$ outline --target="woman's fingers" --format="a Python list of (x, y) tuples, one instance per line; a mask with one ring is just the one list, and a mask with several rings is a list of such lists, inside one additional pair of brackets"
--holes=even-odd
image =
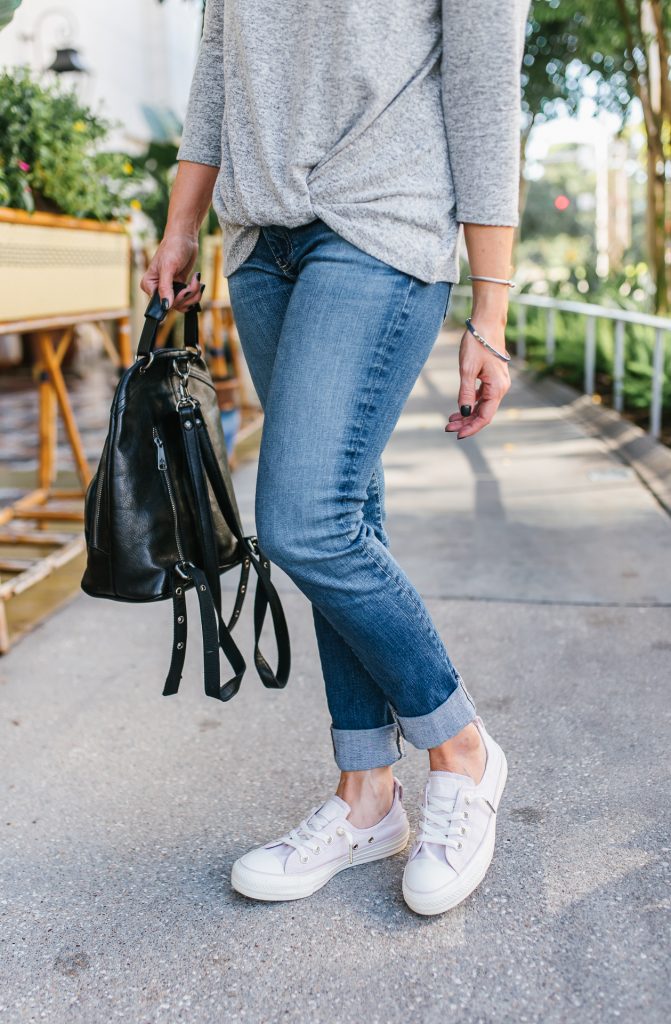
[(174, 308), (182, 312), (184, 312), (201, 298), (203, 287), (200, 283), (200, 273), (193, 275), (186, 288), (178, 292), (174, 304)]
[(469, 406), (472, 411), (476, 398), (476, 383), (479, 367), (476, 361), (470, 358), (464, 358), (461, 364), (460, 371), (460, 386), (458, 396), (458, 403), (460, 410), (465, 406)]
[(471, 416), (464, 420), (457, 434), (457, 439), (462, 439), (478, 432), (491, 422), (499, 406), (501, 398), (493, 398), (483, 399), (479, 404), (478, 408)]
[[(198, 236), (172, 234), (164, 236), (141, 282), (142, 290), (151, 295), (157, 290), (161, 299), (167, 303), (167, 309), (176, 304), (173, 286), (174, 281), (184, 281), (191, 272), (198, 255)], [(188, 288), (180, 292), (177, 308), (183, 309), (197, 301), (202, 293), (197, 275), (193, 275), (189, 281)]]
[(492, 382), (488, 381), (483, 381), (481, 394), (471, 415), (450, 423), (446, 429), (451, 431), (456, 430), (458, 440), (473, 435), (481, 430), (491, 422), (499, 406), (510, 385), (503, 377)]
[[(460, 365), (461, 381), (458, 399), (460, 411), (450, 414), (444, 431), (457, 433), (457, 438), (462, 439), (478, 432), (491, 422), (502, 400), (511, 385), (507, 365), (502, 365), (495, 355), (484, 354), (472, 346), (481, 344), (466, 333), (462, 339), (460, 354)], [(470, 406), (470, 411), (466, 416), (462, 411), (462, 406)]]
[(158, 287), (158, 271), (155, 260), (152, 261), (142, 278), (140, 284), (141, 290), (151, 297)]
[(174, 301), (173, 281), (176, 277), (177, 272), (177, 268), (172, 261), (166, 260), (162, 260), (159, 269), (158, 292), (163, 303), (167, 302), (167, 310), (173, 305)]

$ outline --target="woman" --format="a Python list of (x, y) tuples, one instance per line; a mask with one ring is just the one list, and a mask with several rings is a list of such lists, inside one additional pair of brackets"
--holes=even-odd
[[(482, 880), (493, 855), (496, 812), (506, 777), (506, 756), (487, 732), (420, 596), (388, 550), (381, 454), (443, 323), (458, 270), (459, 232), (463, 225), (473, 284), (472, 325), (490, 347), (466, 330), (461, 343), (459, 411), (450, 415), (446, 430), (465, 440), (489, 423), (509, 386), (504, 337), (513, 229), (517, 222), (520, 66), (528, 0), (367, 0), (283, 0), (208, 0), (164, 238), (142, 283), (182, 311), (199, 296), (197, 231), (212, 201), (224, 231), (224, 269), (244, 353), (265, 413), (256, 491), (256, 527), (261, 547), (311, 601), (340, 777), (337, 792), (285, 836), (241, 857), (233, 866), (232, 885), (246, 896), (269, 900), (307, 897), (344, 867), (397, 854), (408, 841), (408, 822), (392, 766), (402, 755), (402, 737), (430, 753), (419, 834), (404, 873), (403, 896), (416, 913), (438, 914), (461, 902)], [(175, 303), (172, 279), (190, 280)]]

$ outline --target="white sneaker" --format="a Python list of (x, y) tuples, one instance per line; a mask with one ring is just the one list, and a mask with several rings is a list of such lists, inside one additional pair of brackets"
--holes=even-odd
[(507, 763), (502, 749), (487, 733), (480, 717), (474, 721), (484, 742), (487, 756), (484, 774), (478, 786), (471, 778), (456, 773), (436, 771), (430, 772), (425, 791), (420, 828), (404, 872), (403, 895), (408, 906), (417, 913), (423, 915), (439, 914), (458, 905), (481, 883), (492, 860), (495, 843), (496, 813), (507, 776)]
[(300, 899), (309, 896), (325, 885), (334, 875), (352, 866), (392, 856), (405, 848), (409, 838), (408, 818), (402, 804), (402, 786), (395, 778), (393, 803), (389, 813), (377, 824), (364, 830), (355, 827), (347, 820), (352, 808), (336, 795), (311, 812), (298, 827), (279, 839), (247, 853), (235, 862), (232, 869), (231, 884), (239, 893), (255, 899), (271, 901)]

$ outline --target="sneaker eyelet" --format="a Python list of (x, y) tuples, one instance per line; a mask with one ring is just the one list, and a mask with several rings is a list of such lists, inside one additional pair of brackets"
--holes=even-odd
[(374, 842), (374, 836), (372, 836), (368, 839), (368, 843), (370, 844)]
[(460, 830), (460, 834), (465, 836), (467, 831), (466, 828), (462, 826)]
[(469, 818), (469, 812), (464, 812), (463, 816), (465, 820)]
[(336, 832), (337, 835), (339, 836), (343, 836), (344, 834), (344, 829), (341, 827), (337, 827)]
[(308, 858), (306, 855), (305, 857), (301, 856), (300, 858), (300, 862), (304, 864), (308, 862)]
[(471, 798), (470, 797), (466, 797), (465, 800), (466, 805), (470, 806), (472, 802)]
[(333, 837), (334, 836), (330, 835), (325, 839), (325, 844), (328, 845), (330, 845), (333, 841)]
[(354, 850), (358, 849), (358, 844), (354, 844), (352, 848)]
[(461, 841), (460, 840), (457, 844), (457, 849), (460, 850), (462, 849), (463, 845)]
[(321, 852), (321, 847), (317, 846), (314, 851), (315, 855), (319, 855)]

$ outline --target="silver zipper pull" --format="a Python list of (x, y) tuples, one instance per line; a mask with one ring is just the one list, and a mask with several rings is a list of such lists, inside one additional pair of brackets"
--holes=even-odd
[(162, 441), (158, 434), (154, 429), (154, 440), (157, 450), (157, 459), (158, 469), (164, 472), (167, 468), (167, 463), (165, 459), (164, 448)]

